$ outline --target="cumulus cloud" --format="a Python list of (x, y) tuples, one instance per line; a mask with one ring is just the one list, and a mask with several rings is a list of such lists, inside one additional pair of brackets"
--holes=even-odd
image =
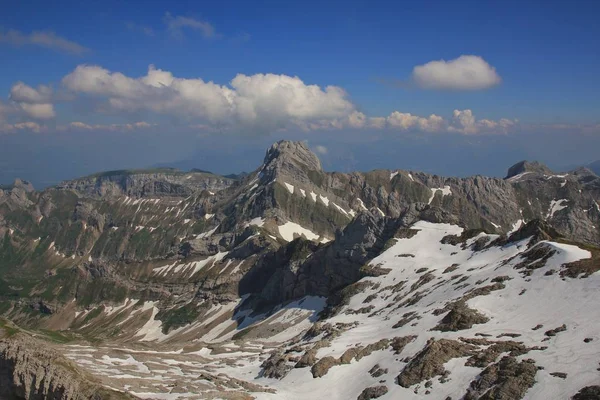
[(36, 104), (20, 103), (20, 106), (24, 113), (30, 117), (36, 119), (50, 119), (55, 117), (55, 113), (53, 104)]
[(444, 125), (444, 121), (442, 117), (433, 114), (428, 117), (421, 117), (413, 115), (409, 113), (402, 113), (394, 110), (386, 119), (387, 125), (393, 128), (398, 128), (402, 130), (409, 130), (414, 129), (427, 132), (436, 132), (442, 129)]
[(488, 119), (476, 120), (476, 119), (471, 109), (464, 110), (454, 110), (453, 117), (448, 130), (452, 132), (456, 132), (468, 135), (482, 133), (507, 133), (509, 129), (515, 127), (518, 121), (516, 120), (511, 120), (503, 118), (497, 121), (489, 120)]
[(54, 32), (48, 31), (33, 32), (29, 34), (25, 34), (17, 30), (12, 29), (5, 32), (0, 32), (0, 43), (4, 43), (19, 47), (29, 45), (37, 46), (72, 54), (80, 55), (88, 51), (88, 49), (80, 44), (57, 35)]
[(497, 85), (501, 82), (501, 78), (496, 71), (494, 67), (487, 63), (483, 58), (473, 55), (463, 55), (455, 59), (448, 61), (442, 60), (429, 62), (425, 64), (414, 67), (412, 74), (412, 81), (419, 87), (424, 89), (441, 90), (477, 90), (486, 89)]
[(314, 149), (316, 153), (323, 155), (326, 155), (328, 152), (328, 148), (322, 145), (316, 145)]
[(47, 119), (55, 117), (54, 105), (52, 103), (52, 90), (49, 86), (41, 85), (36, 88), (27, 85), (22, 82), (17, 82), (11, 87), (10, 96), (9, 98), (28, 116), (35, 119)]
[(198, 118), (212, 123), (225, 124), (235, 123), (272, 129), (283, 128), (291, 123), (299, 125), (344, 118), (354, 111), (354, 107), (344, 90), (335, 86), (320, 87), (306, 84), (299, 78), (285, 75), (265, 74), (246, 75), (239, 74), (226, 86), (198, 79), (176, 78), (171, 72), (158, 69), (150, 66), (146, 75), (138, 78), (129, 77), (117, 72), (111, 72), (98, 66), (80, 65), (74, 71), (63, 78), (62, 82), (66, 88), (73, 92), (104, 97), (112, 108), (119, 111), (151, 110), (158, 113)]
[(210, 22), (183, 16), (174, 16), (167, 12), (164, 17), (164, 21), (170, 34), (176, 37), (183, 37), (183, 28), (187, 29), (197, 31), (205, 38), (212, 38), (217, 36), (214, 26)]

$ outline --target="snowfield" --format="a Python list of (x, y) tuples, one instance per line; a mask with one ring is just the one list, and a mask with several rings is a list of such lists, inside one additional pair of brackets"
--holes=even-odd
[[(316, 323), (317, 315), (325, 306), (325, 299), (310, 297), (296, 301), (265, 314), (253, 315), (248, 311), (236, 311), (241, 302), (216, 306), (211, 316), (165, 335), (160, 332), (160, 321), (155, 321), (156, 309), (153, 303), (147, 306), (153, 313), (137, 334), (145, 341), (176, 341), (179, 336), (210, 325), (209, 331), (185, 341), (182, 352), (137, 354), (114, 348), (102, 350), (69, 347), (68, 356), (112, 387), (122, 390), (128, 389), (144, 398), (225, 398), (222, 392), (215, 394), (220, 383), (230, 395), (245, 393), (257, 399), (357, 399), (367, 387), (382, 387), (379, 399), (461, 399), (486, 369), (508, 359), (520, 365), (534, 365), (531, 382), (520, 388), (525, 399), (569, 399), (583, 387), (600, 383), (600, 296), (600, 274), (574, 278), (560, 275), (566, 264), (591, 257), (591, 252), (569, 244), (545, 241), (530, 245), (528, 240), (490, 245), (500, 236), (481, 233), (471, 238), (453, 242), (448, 235), (462, 235), (463, 229), (457, 226), (420, 221), (411, 227), (415, 232), (412, 237), (398, 239), (368, 265), (377, 272), (359, 281), (333, 316)], [(314, 241), (319, 236), (289, 221), (278, 229), (282, 237), (290, 241), (296, 233)], [(441, 353), (454, 346), (467, 348), (443, 358), (436, 353), (425, 367), (419, 363), (422, 356), (442, 339)], [(110, 315), (127, 309), (131, 303), (128, 299), (125, 304), (106, 311)], [(176, 266), (170, 265), (154, 271), (158, 274), (169, 274)], [(524, 349), (516, 355), (503, 348), (506, 344)], [(313, 356), (312, 364), (297, 364), (309, 354)], [(405, 338), (402, 346), (392, 347), (394, 338)], [(492, 354), (488, 352), (495, 346), (504, 349)], [(518, 220), (512, 228), (516, 230), (523, 222)], [(452, 193), (445, 189), (439, 189), (444, 196)], [(137, 374), (138, 378), (126, 379), (122, 377)], [(409, 384), (400, 385), (399, 375)], [(499, 380), (489, 390), (504, 384)], [(231, 328), (235, 320), (243, 322)], [(241, 381), (255, 386), (240, 385)]]

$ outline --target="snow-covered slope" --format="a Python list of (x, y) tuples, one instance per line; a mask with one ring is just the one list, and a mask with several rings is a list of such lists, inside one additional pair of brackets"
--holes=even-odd
[[(232, 393), (247, 393), (258, 399), (422, 399), (459, 399), (496, 398), (569, 399), (584, 387), (597, 384), (600, 378), (600, 332), (598, 322), (600, 318), (600, 274), (572, 278), (566, 273), (567, 264), (592, 257), (591, 252), (569, 244), (546, 241), (530, 243), (528, 238), (515, 242), (495, 241), (499, 236), (482, 233), (467, 240), (459, 240), (463, 228), (447, 224), (437, 224), (421, 221), (411, 227), (416, 233), (411, 237), (399, 239), (369, 263), (370, 275), (344, 290), (341, 300), (328, 313), (329, 317), (314, 323), (316, 312), (322, 308), (323, 300), (315, 298), (295, 302), (268, 315), (249, 317), (226, 335), (220, 335), (220, 352), (215, 354), (215, 345), (206, 344), (208, 337), (198, 338), (172, 355), (146, 354), (137, 361), (150, 368), (143, 379), (156, 380), (154, 370), (165, 370), (158, 384), (148, 385), (139, 380), (121, 379), (116, 371), (132, 363), (126, 349), (121, 361), (115, 361), (97, 350), (82, 357), (82, 348), (68, 353), (76, 362), (109, 380), (111, 386), (122, 390), (124, 380), (132, 392), (147, 398), (200, 398), (216, 391), (215, 375), (228, 382), (245, 382), (252, 386), (231, 388)], [(90, 367), (93, 356), (111, 363), (111, 369)], [(178, 382), (178, 392), (168, 382)], [(175, 366), (180, 372), (168, 373)], [(182, 365), (194, 372), (187, 373)], [(283, 328), (269, 329), (283, 324)]]

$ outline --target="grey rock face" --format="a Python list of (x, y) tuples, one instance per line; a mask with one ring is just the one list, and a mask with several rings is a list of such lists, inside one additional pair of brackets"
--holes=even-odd
[(62, 189), (72, 189), (87, 196), (107, 198), (126, 195), (130, 197), (139, 198), (151, 196), (155, 197), (165, 196), (186, 197), (197, 191), (204, 190), (215, 192), (222, 190), (232, 185), (236, 180), (204, 172), (192, 172), (186, 173), (175, 170), (161, 169), (160, 170), (120, 171), (111, 171), (61, 183), (58, 187)]
[(19, 333), (12, 337), (0, 340), (0, 398), (36, 399), (77, 400), (92, 399), (96, 400), (105, 399), (133, 399), (133, 396), (106, 389), (91, 381), (89, 377), (82, 373), (76, 365), (43, 342), (36, 340), (21, 333)]
[(552, 171), (548, 167), (541, 163), (536, 161), (530, 162), (525, 160), (515, 164), (509, 168), (506, 178), (507, 179), (518, 175), (527, 172), (539, 173), (544, 174), (552, 174)]
[(267, 152), (264, 160), (265, 172), (272, 171), (284, 171), (291, 174), (295, 172), (298, 173), (308, 171), (322, 171), (320, 161), (316, 155), (310, 151), (304, 142), (279, 141), (271, 146)]

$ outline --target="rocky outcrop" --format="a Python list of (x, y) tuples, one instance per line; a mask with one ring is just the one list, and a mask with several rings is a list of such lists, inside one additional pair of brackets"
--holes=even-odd
[(469, 329), (475, 324), (483, 324), (489, 321), (489, 318), (488, 318), (477, 311), (468, 307), (465, 302), (458, 302), (453, 304), (450, 311), (440, 322), (433, 330), (443, 331), (442, 332), (463, 330), (465, 329)]
[(415, 356), (411, 360), (405, 367), (397, 378), (397, 382), (399, 385), (407, 388), (413, 385), (429, 379), (447, 374), (444, 364), (451, 360), (451, 359), (473, 355), (477, 348), (471, 345), (452, 340), (444, 339), (437, 340), (431, 339), (423, 349)]
[(54, 350), (45, 343), (32, 338), (23, 333), (18, 333), (11, 337), (0, 340), (0, 398), (9, 398), (33, 400), (38, 399), (73, 400), (133, 399), (133, 396), (107, 389), (94, 382), (73, 363)]
[(465, 400), (511, 400), (522, 399), (529, 388), (534, 385), (537, 368), (533, 360), (516, 361), (515, 357), (505, 356), (499, 362), (488, 367), (481, 373), (477, 380), (473, 381), (464, 397)]
[(357, 400), (366, 400), (375, 399), (380, 397), (384, 395), (388, 392), (388, 388), (384, 385), (378, 385), (380, 386), (376, 386), (365, 388), (362, 392), (358, 397)]
[(596, 400), (600, 399), (600, 386), (596, 385), (594, 386), (588, 386), (583, 388), (576, 394), (571, 398), (574, 400)]

